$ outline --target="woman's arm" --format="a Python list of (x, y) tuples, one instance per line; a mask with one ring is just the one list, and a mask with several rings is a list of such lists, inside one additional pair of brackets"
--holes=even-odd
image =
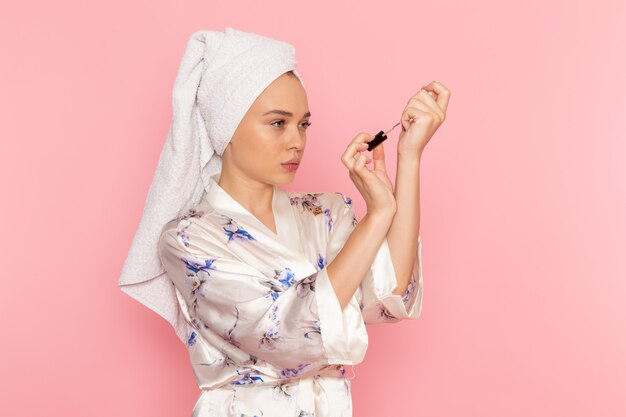
[(387, 236), (392, 261), (397, 278), (398, 285), (393, 294), (403, 295), (409, 283), (416, 258), (416, 250), (418, 246), (420, 215), (419, 188), (419, 173), (421, 157), (424, 149), (433, 135), (445, 120), (450, 94), (450, 90), (436, 80), (424, 86), (409, 100), (402, 114), (401, 119), (403, 129), (399, 136), (396, 181), (394, 193), (397, 206), (397, 210)]
[(416, 259), (420, 221), (420, 201), (419, 185), (420, 161), (421, 155), (406, 155), (398, 154), (398, 162), (394, 192), (397, 205), (397, 210), (387, 234), (388, 245), (398, 284), (393, 294), (402, 295), (406, 292)]
[(369, 270), (391, 224), (393, 214), (377, 213), (367, 213), (358, 223), (349, 236), (335, 258), (326, 266), (329, 278), (342, 309), (347, 305), (359, 286), (366, 274)]

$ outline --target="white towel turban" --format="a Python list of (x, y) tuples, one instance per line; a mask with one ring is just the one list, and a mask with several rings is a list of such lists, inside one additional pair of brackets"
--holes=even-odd
[(177, 300), (174, 287), (158, 258), (157, 243), (164, 225), (198, 203), (210, 186), (209, 177), (221, 171), (223, 152), (240, 122), (257, 97), (277, 78), (290, 70), (305, 84), (296, 70), (295, 47), (285, 42), (228, 27), (222, 32), (201, 30), (191, 34), (176, 77), (173, 92), (173, 119), (147, 197), (140, 222), (117, 284), (124, 292), (165, 318), (174, 328), (181, 341), (186, 342), (187, 328)]

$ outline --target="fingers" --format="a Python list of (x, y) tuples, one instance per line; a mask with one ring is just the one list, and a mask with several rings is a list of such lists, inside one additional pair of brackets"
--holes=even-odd
[[(352, 170), (356, 161), (358, 156), (365, 150), (367, 150), (367, 143), (375, 137), (373, 135), (366, 133), (359, 133), (350, 143), (347, 147), (342, 156), (341, 159), (344, 164), (348, 169)], [(365, 160), (369, 163), (371, 160), (368, 155), (364, 155)]]
[(439, 124), (445, 120), (446, 113), (450, 95), (450, 91), (442, 84), (436, 81), (434, 81), (422, 87), (414, 96), (410, 98), (401, 118), (402, 125), (404, 130), (408, 130), (412, 122), (419, 117), (424, 117), (432, 119)]
[[(348, 169), (351, 177), (355, 182), (365, 183), (371, 181), (374, 174), (365, 166), (372, 161), (372, 158), (365, 153), (368, 147), (367, 143), (371, 141), (376, 136), (366, 133), (358, 133), (347, 147), (341, 159), (344, 164)], [(378, 169), (376, 166), (380, 167), (380, 160), (378, 163), (377, 161), (374, 169)], [(379, 158), (379, 152), (376, 152), (376, 148), (374, 149), (375, 155)], [(376, 147), (380, 148), (381, 146)]]
[(383, 144), (380, 144), (374, 148), (372, 153), (374, 164), (374, 170), (380, 171), (386, 173), (386, 166), (385, 161), (384, 148)]
[(429, 124), (436, 123), (441, 123), (437, 119), (439, 116), (435, 114), (430, 110), (426, 111), (418, 109), (414, 107), (407, 107), (402, 114), (402, 119), (401, 119), (403, 130), (408, 130), (411, 126), (411, 119), (414, 121), (418, 119), (425, 121)]
[(365, 166), (367, 162), (368, 164), (372, 159), (363, 154), (359, 154), (356, 158), (351, 171), (351, 174), (356, 175), (361, 183), (368, 183), (374, 178), (374, 174)]
[(359, 154), (357, 158), (355, 160), (353, 167), (353, 171), (355, 171), (361, 178), (364, 174), (364, 170), (368, 171), (365, 167), (365, 157), (363, 154)]
[(431, 122), (441, 123), (444, 119), (444, 117), (435, 112), (432, 111), (432, 109), (423, 103), (416, 104), (413, 106), (405, 108), (401, 118), (401, 120), (405, 129), (409, 128), (412, 122), (413, 122), (417, 119), (423, 120), (424, 119)]
[[(406, 107), (403, 112), (401, 119), (402, 126), (405, 131), (409, 129), (412, 123), (416, 121), (417, 119), (424, 120), (431, 122), (435, 121), (440, 116), (435, 113), (428, 107), (422, 103), (421, 105), (417, 106)], [(441, 118), (440, 121), (444, 121)]]
[(407, 108), (411, 106), (426, 112), (431, 112), (435, 114), (443, 121), (445, 118), (445, 113), (439, 106), (435, 100), (425, 89), (421, 89), (418, 93), (409, 99), (407, 106)]
[[(424, 110), (428, 109), (434, 113), (438, 114), (442, 120), (445, 118), (445, 114), (433, 97), (425, 89), (421, 89), (417, 94), (411, 101), (415, 103), (419, 103), (423, 104), (426, 108), (422, 109)], [(419, 99), (414, 98), (419, 96)]]
[(432, 82), (422, 87), (424, 90), (432, 92), (436, 94), (436, 102), (439, 107), (443, 110), (444, 114), (447, 113), (447, 109), (451, 93), (449, 89), (442, 84), (437, 81), (433, 80)]

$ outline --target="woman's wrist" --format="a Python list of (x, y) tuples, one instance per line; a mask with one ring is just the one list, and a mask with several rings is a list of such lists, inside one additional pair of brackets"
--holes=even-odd
[(373, 223), (377, 225), (381, 230), (385, 229), (385, 235), (392, 223), (395, 215), (395, 210), (387, 209), (382, 210), (368, 211), (360, 222), (366, 221)]

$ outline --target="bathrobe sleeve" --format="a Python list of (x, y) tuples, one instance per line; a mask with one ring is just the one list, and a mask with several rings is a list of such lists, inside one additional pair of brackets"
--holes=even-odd
[(175, 229), (162, 232), (159, 242), (159, 255), (169, 277), (184, 299), (190, 315), (197, 325), (216, 334), (242, 350), (283, 370), (286, 375), (309, 364), (358, 363), (363, 359), (367, 345), (366, 330), (358, 312), (358, 305), (351, 322), (347, 323), (327, 274), (324, 268), (308, 276), (292, 280), (288, 275), (281, 280), (269, 278), (250, 265), (223, 254), (225, 250), (221, 246), (210, 247), (203, 244), (201, 252), (196, 245), (191, 249), (182, 242)]
[[(376, 255), (371, 267), (355, 293), (365, 324), (392, 323), (405, 319), (417, 319), (421, 313), (423, 289), (421, 249), (421, 237), (418, 235), (418, 244), (411, 277), (406, 292), (402, 295), (393, 294), (393, 290), (397, 287), (397, 280), (390, 253), (387, 239), (385, 238)], [(330, 263), (341, 249), (358, 223), (351, 198), (340, 193), (334, 193), (338, 196), (332, 208), (333, 225), (330, 232), (327, 256)]]

